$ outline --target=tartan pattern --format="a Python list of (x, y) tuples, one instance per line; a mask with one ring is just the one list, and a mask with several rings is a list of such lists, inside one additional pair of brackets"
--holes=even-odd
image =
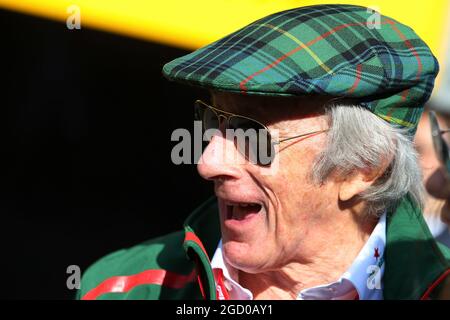
[(389, 122), (409, 129), (410, 134), (414, 134), (425, 102), (429, 99), (439, 67), (436, 59), (428, 47), (412, 29), (388, 17), (381, 15), (379, 28), (369, 28), (368, 24), (373, 13), (364, 7), (349, 5), (319, 5), (292, 9), (267, 16), (213, 43), (168, 63), (163, 68), (163, 73), (168, 79), (211, 89), (247, 94), (278, 96), (295, 96), (309, 94), (331, 95), (336, 97), (355, 98), (362, 105)]

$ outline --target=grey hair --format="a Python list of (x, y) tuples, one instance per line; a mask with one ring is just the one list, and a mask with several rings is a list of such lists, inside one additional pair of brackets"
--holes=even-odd
[(339, 178), (350, 175), (357, 170), (377, 169), (386, 168), (379, 178), (367, 189), (358, 196), (361, 199), (366, 201), (367, 216), (379, 216), (386, 210), (395, 209), (400, 199), (409, 194), (414, 202), (422, 209), (424, 201), (424, 189), (422, 181), (422, 175), (417, 154), (411, 137), (405, 129), (394, 126), (377, 116), (367, 109), (358, 105), (352, 105), (347, 104), (335, 104), (326, 106), (326, 114), (329, 118), (330, 126), (327, 145), (324, 151), (320, 153), (313, 166), (313, 178), (315, 182), (322, 183), (333, 174)]

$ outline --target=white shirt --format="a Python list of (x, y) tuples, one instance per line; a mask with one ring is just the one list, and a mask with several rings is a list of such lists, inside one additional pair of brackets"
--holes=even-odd
[[(298, 300), (340, 300), (349, 299), (372, 300), (382, 300), (382, 279), (384, 272), (384, 254), (386, 239), (386, 212), (380, 218), (377, 224), (369, 238), (348, 270), (335, 282), (313, 287), (300, 291), (297, 297)], [(228, 293), (230, 299), (235, 300), (253, 300), (253, 295), (251, 291), (243, 287), (233, 279), (223, 257), (222, 244), (221, 240), (211, 261), (211, 265), (216, 276), (219, 273), (223, 275), (223, 289), (219, 280), (217, 287), (218, 299), (223, 300)], [(225, 287), (227, 292), (223, 292)]]
[(448, 247), (450, 247), (450, 226), (445, 223), (441, 220), (439, 215), (431, 214), (424, 214), (423, 216), (431, 232), (431, 233), (436, 240), (437, 241), (447, 246)]

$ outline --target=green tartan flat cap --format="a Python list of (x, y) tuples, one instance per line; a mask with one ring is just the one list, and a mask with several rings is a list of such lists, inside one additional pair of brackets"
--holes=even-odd
[(425, 103), (430, 97), (439, 68), (438, 63), (430, 49), (410, 27), (365, 7), (350, 5), (317, 5), (293, 9), (273, 14), (256, 21), (219, 40), (164, 65), (163, 75), (170, 80), (215, 90), (246, 94), (276, 96), (325, 95), (353, 99), (380, 117), (393, 124), (409, 129), (410, 134), (414, 134)]

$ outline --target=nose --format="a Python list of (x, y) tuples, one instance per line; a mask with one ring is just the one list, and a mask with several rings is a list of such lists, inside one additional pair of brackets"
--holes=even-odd
[(241, 165), (243, 160), (241, 155), (237, 151), (233, 142), (220, 135), (214, 135), (202, 154), (197, 165), (197, 169), (201, 177), (207, 180), (232, 179), (239, 179), (241, 176)]

